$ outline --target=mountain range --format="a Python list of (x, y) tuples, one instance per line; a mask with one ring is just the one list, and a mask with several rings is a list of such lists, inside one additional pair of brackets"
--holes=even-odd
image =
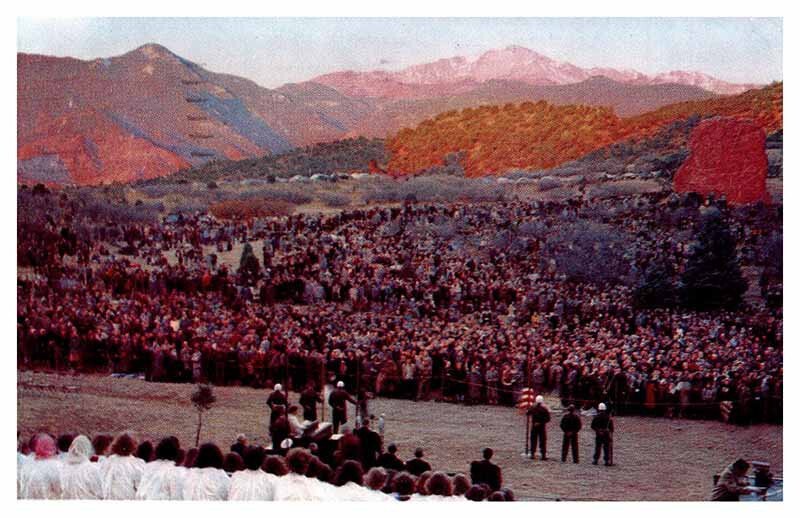
[(651, 76), (632, 70), (594, 67), (582, 68), (569, 63), (557, 61), (529, 49), (518, 46), (509, 46), (503, 49), (490, 50), (473, 59), (460, 56), (438, 60), (430, 63), (411, 66), (396, 72), (377, 71), (363, 72), (345, 71), (322, 75), (311, 80), (333, 87), (348, 95), (375, 97), (407, 98), (417, 96), (428, 96), (436, 92), (445, 92), (450, 87), (449, 93), (468, 90), (476, 84), (496, 80), (517, 81), (532, 85), (561, 85), (577, 83), (596, 76), (604, 76), (617, 82), (636, 85), (679, 84), (698, 87), (717, 94), (728, 95), (741, 93), (758, 85), (729, 83), (700, 72), (672, 71)]
[(396, 72), (339, 72), (273, 89), (264, 88), (245, 78), (211, 72), (159, 45), (150, 43), (120, 56), (92, 61), (18, 53), (18, 181), (60, 184), (94, 184), (152, 178), (214, 159), (238, 159), (280, 153), (299, 146), (357, 136), (386, 137), (445, 111), (482, 105), (543, 100), (556, 104), (581, 104), (610, 107), (621, 116), (635, 115), (675, 102), (707, 99), (748, 88), (750, 85), (732, 85), (702, 74), (675, 72), (652, 78), (638, 72), (583, 68), (556, 62), (520, 46), (491, 51), (474, 60), (458, 57), (410, 67)]

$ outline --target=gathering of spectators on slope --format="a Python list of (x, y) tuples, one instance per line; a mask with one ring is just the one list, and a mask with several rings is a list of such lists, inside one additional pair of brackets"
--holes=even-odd
[[(18, 239), (18, 341), (18, 367), (80, 372), (144, 373), (146, 380), (271, 387), (278, 382), (295, 391), (343, 380), (360, 397), (370, 395), (451, 401), (466, 404), (515, 404), (523, 387), (558, 395), (564, 403), (589, 408), (605, 400), (616, 413), (718, 418), (720, 401), (733, 401), (735, 423), (782, 422), (782, 311), (779, 303), (768, 303), (781, 288), (780, 280), (761, 278), (766, 306), (741, 310), (696, 311), (679, 307), (635, 308), (631, 279), (639, 279), (653, 261), (666, 257), (679, 273), (691, 252), (693, 235), (706, 211), (721, 213), (737, 243), (740, 264), (765, 267), (766, 241), (782, 234), (780, 208), (731, 208), (722, 203), (652, 195), (547, 203), (514, 201), (480, 204), (405, 204), (400, 207), (374, 207), (337, 213), (223, 222), (205, 214), (174, 214), (149, 223), (82, 216), (66, 195), (40, 194), (54, 211), (21, 218)], [(576, 226), (580, 230), (567, 236), (611, 241), (612, 256), (570, 259), (571, 242), (558, 238)], [(238, 267), (225, 264), (218, 257), (240, 243), (249, 248)]]

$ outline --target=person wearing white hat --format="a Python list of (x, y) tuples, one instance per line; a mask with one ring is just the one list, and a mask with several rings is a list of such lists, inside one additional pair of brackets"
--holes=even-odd
[(614, 426), (613, 421), (607, 411), (607, 406), (603, 403), (598, 404), (598, 414), (592, 419), (591, 427), (595, 432), (595, 447), (593, 459), (593, 464), (597, 465), (602, 448), (604, 461), (606, 466), (613, 466), (613, 438)]
[(356, 403), (355, 399), (347, 393), (347, 392), (344, 388), (344, 383), (340, 380), (336, 385), (336, 389), (333, 390), (329, 396), (328, 402), (332, 408), (332, 415), (333, 433), (338, 434), (339, 426), (347, 421), (347, 401), (355, 405)]
[(541, 460), (547, 460), (546, 447), (546, 441), (547, 437), (546, 430), (546, 424), (551, 420), (550, 411), (544, 403), (544, 396), (538, 395), (535, 399), (535, 404), (528, 410), (527, 414), (531, 420), (530, 439), (531, 459), (535, 459), (535, 451), (538, 443), (540, 448)]

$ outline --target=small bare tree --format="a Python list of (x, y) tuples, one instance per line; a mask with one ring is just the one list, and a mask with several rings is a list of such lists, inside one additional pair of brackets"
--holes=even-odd
[(202, 417), (204, 412), (210, 410), (216, 400), (211, 386), (206, 384), (199, 384), (196, 388), (191, 397), (191, 400), (198, 412), (198, 419), (196, 437), (196, 448), (199, 444), (199, 440), (202, 426)]

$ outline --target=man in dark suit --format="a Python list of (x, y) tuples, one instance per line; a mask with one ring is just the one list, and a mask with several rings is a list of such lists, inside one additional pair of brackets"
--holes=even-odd
[(301, 393), (299, 401), (300, 404), (303, 409), (303, 416), (304, 420), (313, 421), (317, 421), (317, 404), (322, 402), (322, 400), (316, 390), (315, 390), (313, 382), (309, 382), (305, 390)]
[(334, 461), (337, 466), (348, 460), (352, 460), (360, 462), (362, 457), (362, 448), (360, 438), (353, 433), (348, 426), (342, 426), (342, 435), (339, 440), (337, 445), (337, 449), (334, 453)]
[(244, 457), (244, 453), (248, 446), (247, 438), (245, 434), (240, 434), (237, 436), (237, 440), (230, 448), (231, 451), (236, 453), (243, 457)]
[(405, 470), (415, 476), (419, 476), (423, 473), (432, 469), (430, 464), (422, 459), (424, 452), (422, 448), (417, 448), (414, 454), (414, 458), (406, 462), (405, 466)]
[(355, 435), (361, 440), (362, 465), (365, 471), (376, 465), (378, 455), (382, 449), (382, 440), (379, 434), (369, 428), (370, 423), (368, 419), (364, 419), (362, 426), (355, 431)]
[(377, 465), (386, 469), (390, 469), (398, 471), (403, 471), (405, 468), (405, 463), (396, 455), (397, 447), (394, 443), (390, 443), (387, 448), (387, 452), (382, 453), (377, 460)]
[(283, 392), (281, 384), (276, 384), (272, 393), (268, 397), (266, 403), (271, 412), (270, 417), (270, 425), (272, 425), (277, 418), (276, 408), (281, 407), (284, 411), (284, 415), (288, 405), (288, 399), (287, 394)]
[(600, 456), (600, 452), (602, 447), (605, 466), (613, 466), (613, 438), (614, 426), (613, 421), (607, 411), (606, 405), (603, 403), (598, 404), (598, 414), (592, 419), (591, 427), (595, 432), (596, 436), (595, 441), (595, 448), (593, 460), (593, 464), (597, 464)]
[(333, 433), (338, 434), (339, 426), (347, 421), (347, 402), (354, 404), (356, 404), (356, 400), (345, 391), (343, 382), (339, 381), (335, 390), (333, 390), (329, 396), (328, 402), (332, 408), (332, 415)]
[(269, 429), (272, 442), (272, 451), (280, 451), (282, 442), (290, 436), (290, 426), (283, 407), (278, 405), (272, 413), (274, 420), (271, 424)]
[(574, 405), (569, 405), (567, 413), (562, 418), (560, 425), (563, 432), (562, 455), (562, 462), (566, 462), (567, 457), (570, 447), (572, 448), (572, 456), (574, 464), (579, 462), (578, 437), (578, 433), (582, 427), (582, 423), (580, 418), (576, 413)]
[(503, 483), (501, 468), (495, 464), (491, 462), (493, 451), (490, 447), (483, 450), (483, 460), (479, 461), (472, 461), (470, 468), (470, 472), (473, 485), (482, 483), (488, 485), (494, 491), (499, 491)]
[(547, 460), (546, 449), (546, 425), (550, 420), (550, 413), (544, 402), (543, 396), (538, 395), (535, 400), (535, 404), (529, 409), (527, 413), (531, 420), (530, 440), (531, 446), (531, 459), (535, 458), (535, 451), (538, 443), (540, 448), (541, 456), (541, 460)]

